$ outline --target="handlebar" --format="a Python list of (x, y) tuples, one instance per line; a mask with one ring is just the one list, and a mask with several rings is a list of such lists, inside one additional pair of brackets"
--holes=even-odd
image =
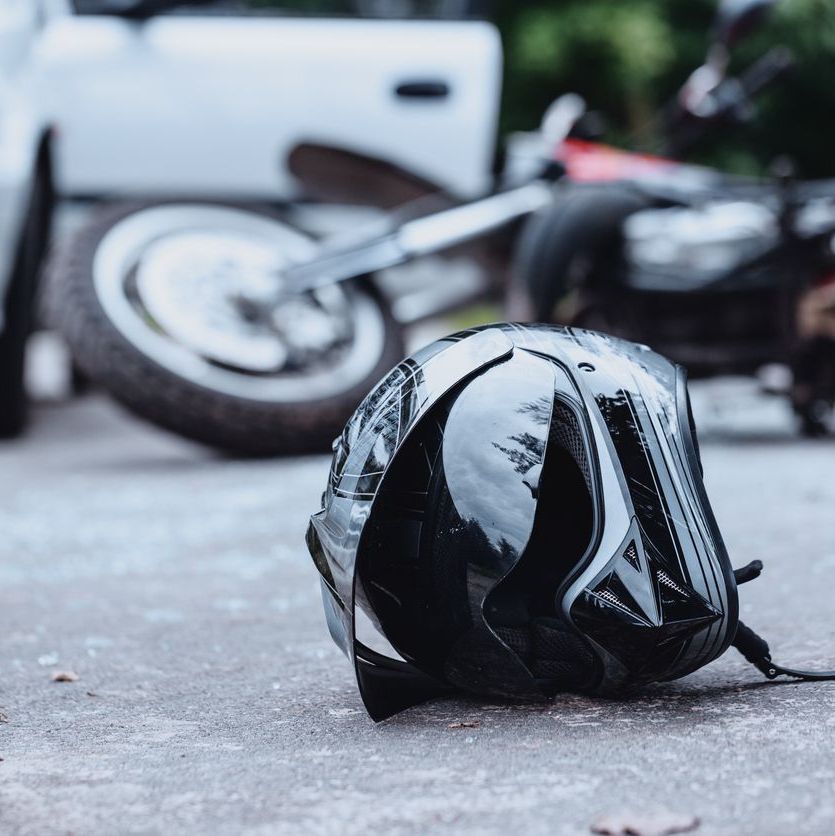
[(709, 104), (704, 113), (688, 112), (690, 117), (706, 124), (733, 121), (744, 121), (750, 114), (753, 98), (785, 74), (795, 64), (791, 50), (784, 46), (777, 46), (768, 51), (737, 77), (729, 77), (720, 82), (707, 96)]
[[(784, 46), (777, 46), (767, 52), (737, 77), (726, 78), (701, 95), (698, 108), (685, 104), (687, 96), (680, 94), (668, 118), (668, 144), (665, 152), (672, 156), (679, 157), (700, 140), (711, 126), (743, 121), (750, 115), (753, 98), (786, 73), (795, 64), (791, 50)], [(695, 72), (690, 81), (697, 76)]]
[(750, 99), (772, 84), (787, 72), (792, 69), (795, 63), (793, 53), (787, 46), (777, 46), (768, 51), (742, 73), (738, 79), (741, 92), (745, 99)]

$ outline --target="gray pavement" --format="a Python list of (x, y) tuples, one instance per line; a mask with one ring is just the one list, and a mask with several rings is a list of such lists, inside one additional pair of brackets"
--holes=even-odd
[[(327, 468), (327, 459), (248, 461), (226, 460), (128, 418), (102, 397), (39, 408), (27, 439), (0, 448), (0, 834), (226, 833), (586, 833), (598, 814), (624, 815), (629, 822), (646, 813), (700, 820), (699, 834), (830, 834), (835, 828), (835, 684), (768, 684), (733, 652), (679, 683), (654, 687), (627, 704), (567, 695), (546, 706), (512, 706), (457, 699), (434, 702), (375, 726), (363, 712), (348, 665), (329, 640), (321, 614), (316, 578), (302, 542), (307, 517), (317, 506)], [(835, 664), (835, 525), (835, 443), (808, 443), (792, 438), (781, 404), (715, 385), (698, 392), (709, 490), (736, 565), (761, 557), (767, 565), (762, 579), (742, 589), (743, 615), (770, 640), (777, 659), (787, 664)], [(74, 671), (75, 682), (51, 682), (55, 671)]]

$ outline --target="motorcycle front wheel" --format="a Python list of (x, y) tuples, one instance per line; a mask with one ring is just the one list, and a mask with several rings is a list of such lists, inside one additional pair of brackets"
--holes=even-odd
[(243, 455), (299, 454), (326, 449), (364, 395), (404, 355), (402, 329), (369, 281), (330, 286), (269, 306), (280, 290), (282, 266), (309, 257), (315, 246), (313, 240), (268, 209), (196, 202), (110, 205), (54, 253), (49, 271), (51, 316), (68, 341), (79, 368), (130, 410), (162, 427), (199, 442)]

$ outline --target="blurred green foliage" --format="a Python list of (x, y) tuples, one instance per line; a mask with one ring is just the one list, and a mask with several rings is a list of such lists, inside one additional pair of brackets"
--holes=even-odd
[[(559, 91), (579, 91), (591, 108), (603, 112), (609, 125), (605, 138), (619, 144), (656, 148), (661, 138), (651, 116), (675, 95), (678, 88), (704, 57), (716, 0), (536, 0), (514, 4), (500, 2), (497, 17), (505, 44), (506, 64), (502, 123), (503, 131), (533, 128), (546, 105)], [(792, 48), (797, 64), (790, 74), (758, 97), (754, 117), (749, 124), (717, 131), (694, 151), (691, 158), (742, 173), (763, 172), (777, 155), (788, 154), (802, 176), (835, 176), (835, 0), (783, 0), (761, 27), (734, 50), (731, 72), (741, 71), (771, 47), (782, 43)]]

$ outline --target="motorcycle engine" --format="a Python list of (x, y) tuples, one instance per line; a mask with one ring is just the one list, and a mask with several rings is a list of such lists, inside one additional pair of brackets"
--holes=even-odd
[(759, 203), (737, 201), (714, 201), (697, 206), (650, 209), (636, 212), (627, 219), (624, 226), (625, 248), (630, 285), (647, 290), (696, 290), (770, 248), (776, 243), (779, 235), (778, 221), (774, 212)]

